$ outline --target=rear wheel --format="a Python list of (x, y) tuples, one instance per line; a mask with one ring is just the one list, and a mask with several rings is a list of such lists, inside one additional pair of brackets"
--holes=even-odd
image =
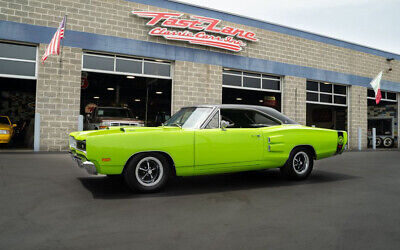
[(166, 158), (160, 154), (156, 153), (148, 153), (144, 154), (141, 154), (137, 156), (132, 160), (128, 163), (124, 172), (124, 177), (125, 181), (130, 188), (134, 190), (138, 190), (142, 192), (154, 192), (159, 190), (164, 187), (167, 181), (170, 174), (170, 167), (168, 162)]
[(297, 180), (302, 180), (307, 178), (310, 174), (313, 168), (313, 157), (309, 150), (305, 148), (297, 148), (291, 151), (289, 158), (283, 167), (280, 168), (281, 171), (287, 178)]

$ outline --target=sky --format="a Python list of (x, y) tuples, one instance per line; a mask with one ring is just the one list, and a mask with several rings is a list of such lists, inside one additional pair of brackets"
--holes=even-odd
[(243, 0), (239, 1), (235, 0), (179, 0), (179, 2), (184, 2), (258, 19), (330, 37), (398, 54), (400, 54), (400, 0)]

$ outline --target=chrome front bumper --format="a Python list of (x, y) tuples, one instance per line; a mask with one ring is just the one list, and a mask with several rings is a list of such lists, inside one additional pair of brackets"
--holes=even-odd
[(97, 170), (95, 166), (92, 162), (86, 160), (84, 161), (78, 156), (72, 152), (70, 150), (70, 154), (73, 160), (77, 163), (78, 167), (85, 169), (88, 173), (93, 175), (97, 175)]

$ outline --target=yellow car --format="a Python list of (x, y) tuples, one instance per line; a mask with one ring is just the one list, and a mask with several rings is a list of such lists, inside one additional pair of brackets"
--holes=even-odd
[(0, 116), (0, 144), (3, 143), (9, 143), (14, 133), (14, 127), (16, 127), (16, 124), (12, 124), (10, 120), (7, 116)]

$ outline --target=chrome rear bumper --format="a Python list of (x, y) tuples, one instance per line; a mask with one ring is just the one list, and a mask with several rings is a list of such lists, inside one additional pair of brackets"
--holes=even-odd
[(88, 173), (93, 175), (97, 175), (97, 170), (95, 166), (92, 162), (85, 160), (83, 160), (78, 156), (72, 152), (70, 152), (70, 154), (73, 160), (77, 163), (78, 167), (85, 169)]

